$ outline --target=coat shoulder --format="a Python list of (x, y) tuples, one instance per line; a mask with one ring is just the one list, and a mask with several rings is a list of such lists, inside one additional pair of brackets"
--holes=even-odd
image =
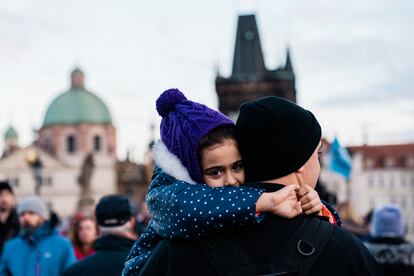
[(11, 249), (13, 251), (17, 249), (17, 250), (21, 249), (24, 243), (24, 241), (18, 236), (6, 241), (6, 243), (4, 245), (3, 254), (7, 254)]

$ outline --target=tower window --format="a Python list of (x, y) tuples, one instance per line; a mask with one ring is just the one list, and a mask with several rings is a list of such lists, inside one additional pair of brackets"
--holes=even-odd
[(76, 138), (72, 135), (71, 135), (67, 137), (67, 151), (70, 153), (74, 153), (76, 150)]
[(101, 137), (99, 136), (95, 136), (94, 139), (94, 151), (99, 152), (101, 149)]

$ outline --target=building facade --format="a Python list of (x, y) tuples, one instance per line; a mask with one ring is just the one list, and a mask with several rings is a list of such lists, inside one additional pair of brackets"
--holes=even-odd
[[(328, 189), (336, 194), (340, 202), (344, 202), (349, 198), (352, 205), (358, 207), (354, 209), (363, 216), (374, 209), (390, 203), (400, 206), (403, 211), (406, 221), (408, 238), (414, 241), (414, 218), (413, 214), (414, 208), (414, 143), (409, 144), (365, 146), (347, 147), (352, 157), (352, 169), (350, 181), (348, 183), (338, 175), (329, 171), (325, 166), (321, 175), (321, 179), (326, 185)], [(323, 163), (328, 164), (327, 155), (323, 156)]]
[(71, 75), (71, 86), (69, 90), (57, 96), (48, 107), (41, 127), (38, 131), (38, 136), (32, 145), (24, 148), (18, 148), (17, 133), (8, 130), (5, 135), (5, 148), (3, 156), (0, 160), (0, 179), (7, 179), (12, 184), (18, 199), (37, 193), (46, 201), (48, 205), (60, 215), (66, 217), (78, 211), (91, 214), (94, 204), (101, 196), (116, 192), (116, 160), (116, 131), (108, 108), (104, 102), (93, 93), (85, 89), (83, 72), (76, 68)]
[(413, 214), (414, 208), (414, 144), (401, 144), (397, 145), (387, 145), (371, 146), (349, 147), (353, 162), (351, 198), (354, 204), (358, 204), (361, 213), (365, 213), (372, 209), (377, 208), (390, 203), (398, 205), (402, 208), (407, 224), (409, 238), (414, 241), (414, 218)]

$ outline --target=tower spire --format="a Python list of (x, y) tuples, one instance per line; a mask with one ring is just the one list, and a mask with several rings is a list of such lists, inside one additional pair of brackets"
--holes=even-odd
[(234, 54), (232, 75), (244, 74), (258, 74), (262, 73), (266, 70), (260, 41), (259, 32), (257, 27), (255, 15), (251, 14), (252, 15), (243, 15), (239, 16), (238, 21), (236, 39)]
[(288, 46), (286, 50), (286, 55), (285, 70), (288, 71), (293, 72), (293, 66), (291, 61), (290, 52), (290, 47)]

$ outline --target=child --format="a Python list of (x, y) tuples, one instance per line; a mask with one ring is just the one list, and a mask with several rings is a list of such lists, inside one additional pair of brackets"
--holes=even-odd
[[(128, 257), (123, 274), (132, 275), (139, 271), (151, 251), (162, 238), (190, 238), (213, 233), (252, 223), (258, 223), (264, 218), (263, 211), (290, 218), (302, 213), (308, 214), (319, 212), (322, 207), (317, 193), (308, 186), (289, 185), (274, 193), (263, 193), (263, 190), (246, 187), (234, 187), (244, 183), (244, 173), (235, 135), (234, 123), (222, 114), (203, 105), (188, 101), (182, 93), (174, 88), (164, 92), (157, 101), (157, 110), (163, 118), (161, 124), (161, 140), (154, 148), (154, 159), (157, 166), (147, 197), (148, 204), (152, 217), (147, 230), (135, 244)], [(190, 185), (203, 182), (207, 184)], [(300, 197), (298, 202), (297, 193)]]

